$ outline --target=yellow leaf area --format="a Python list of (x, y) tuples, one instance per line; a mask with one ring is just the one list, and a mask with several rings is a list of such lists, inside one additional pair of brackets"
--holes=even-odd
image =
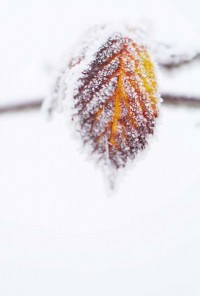
[[(143, 48), (139, 50), (136, 44), (132, 44), (133, 48), (137, 54), (137, 60), (134, 60), (133, 56), (128, 52), (126, 46), (120, 55), (120, 61), (118, 81), (117, 89), (115, 93), (114, 100), (114, 106), (110, 137), (109, 142), (112, 146), (117, 146), (116, 138), (119, 134), (119, 129), (125, 139), (127, 137), (124, 131), (120, 128), (123, 115), (122, 113), (124, 104), (129, 112), (129, 120), (136, 129), (137, 127), (137, 121), (130, 112), (130, 100), (128, 96), (127, 92), (125, 88), (124, 79), (128, 77), (131, 85), (137, 94), (139, 99), (140, 109), (145, 115), (146, 108), (145, 104), (142, 100), (142, 95), (144, 95), (148, 101), (152, 110), (154, 118), (157, 117), (157, 106), (158, 100), (156, 96), (157, 90), (157, 86), (155, 73), (154, 66), (151, 61), (150, 57), (146, 49)], [(124, 63), (124, 60), (134, 64), (134, 73), (128, 72)], [(131, 79), (131, 75), (133, 75), (136, 77), (136, 81)], [(139, 87), (138, 80), (141, 86)]]
[(157, 115), (157, 108), (158, 98), (156, 97), (157, 91), (157, 84), (156, 79), (154, 66), (151, 61), (150, 57), (146, 49), (145, 49), (141, 51), (139, 55), (141, 59), (140, 63), (141, 63), (143, 67), (142, 73), (140, 73), (140, 69), (138, 66), (136, 69), (136, 75), (139, 75), (141, 78), (142, 82), (147, 94), (151, 104), (151, 106), (154, 111), (155, 118)]

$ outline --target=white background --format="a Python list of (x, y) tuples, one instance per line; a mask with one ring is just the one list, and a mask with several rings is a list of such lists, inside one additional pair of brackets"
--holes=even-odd
[[(105, 183), (100, 171), (79, 151), (77, 143), (71, 137), (62, 115), (57, 115), (52, 122), (46, 122), (40, 113), (31, 113), (0, 116), (0, 295), (40, 296), (101, 296), (169, 296), (200, 296), (200, 153), (200, 109), (167, 106), (163, 104), (160, 121), (155, 138), (148, 150), (122, 178), (116, 191), (112, 196), (108, 196)], [(104, 21), (122, 20), (132, 22), (141, 21), (161, 40), (190, 43), (198, 41), (198, 34), (200, 30), (198, 1), (114, 1), (65, 0), (5, 1), (1, 0), (0, 19), (0, 105), (45, 95), (48, 91), (51, 71), (64, 51), (81, 36), (83, 29), (89, 24)], [(192, 69), (187, 67), (179, 73), (167, 74), (161, 73), (161, 86), (163, 90), (192, 94), (200, 94), (198, 65), (192, 75)]]

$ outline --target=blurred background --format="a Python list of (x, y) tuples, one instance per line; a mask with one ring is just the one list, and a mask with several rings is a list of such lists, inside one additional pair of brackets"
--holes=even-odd
[[(46, 121), (40, 110), (25, 112), (0, 114), (0, 295), (5, 296), (17, 295), (24, 296), (55, 296), (59, 295), (82, 296), (120, 296), (124, 295), (151, 296), (185, 295), (199, 296), (200, 290), (199, 278), (200, 270), (200, 106), (173, 105), (162, 103), (161, 114), (155, 137), (149, 148), (120, 181), (113, 196), (108, 196), (105, 183), (100, 170), (95, 167), (78, 148), (78, 144), (72, 138), (62, 115), (56, 115), (52, 121)], [(33, 101), (44, 97), (48, 94), (54, 72), (64, 53), (80, 39), (87, 28), (97, 23), (119, 21), (135, 26), (141, 25), (155, 42), (173, 45), (184, 54), (200, 50), (200, 38), (199, 1), (195, 0), (145, 0), (103, 0), (99, 1), (83, 0), (33, 0), (0, 0), (0, 34), (1, 38), (0, 53), (0, 107), (22, 102)], [(200, 97), (200, 65), (198, 61), (174, 70), (159, 69), (160, 85), (161, 92), (172, 94)]]

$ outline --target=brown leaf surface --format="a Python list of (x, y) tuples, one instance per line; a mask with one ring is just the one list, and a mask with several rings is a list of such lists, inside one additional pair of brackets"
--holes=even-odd
[[(85, 143), (92, 145), (94, 152), (99, 155), (99, 159), (117, 168), (124, 167), (128, 159), (133, 159), (139, 150), (144, 149), (147, 143), (148, 135), (153, 133), (156, 118), (158, 114), (158, 102), (157, 87), (154, 66), (146, 48), (142, 45), (137, 43), (129, 37), (124, 36), (120, 33), (116, 33), (111, 35), (105, 43), (98, 49), (88, 67), (85, 68), (81, 76), (78, 80), (78, 86), (74, 95), (74, 104), (76, 112), (74, 116), (79, 123), (79, 130)], [(77, 60), (71, 60), (70, 67), (72, 68), (84, 59), (84, 55)]]

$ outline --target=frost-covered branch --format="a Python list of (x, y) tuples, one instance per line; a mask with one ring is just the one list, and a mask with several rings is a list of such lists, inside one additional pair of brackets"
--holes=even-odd
[(159, 65), (160, 66), (168, 70), (170, 70), (178, 68), (185, 65), (190, 64), (194, 62), (200, 62), (200, 49), (198, 48), (187, 48), (179, 46), (175, 46), (166, 44), (156, 44), (154, 48), (154, 53), (156, 60)]
[[(43, 100), (42, 98), (36, 98), (35, 100), (23, 102), (2, 106), (0, 106), (0, 114), (13, 113), (24, 111), (28, 111), (37, 110), (41, 108)], [(163, 98), (164, 104), (171, 104), (179, 106), (182, 105), (194, 107), (200, 107), (200, 97), (196, 97), (181, 95), (163, 93), (161, 96)]]
[(194, 107), (200, 107), (200, 97), (181, 95), (177, 95), (164, 93), (164, 94), (161, 95), (164, 101), (164, 103), (176, 105), (182, 105)]
[(188, 57), (189, 56), (180, 56), (179, 58), (177, 55), (174, 59), (172, 56), (171, 61), (168, 61), (159, 63), (160, 66), (165, 68), (169, 70), (183, 66), (187, 64), (188, 64), (192, 63), (196, 61), (200, 61), (200, 53), (196, 53), (196, 55)]

